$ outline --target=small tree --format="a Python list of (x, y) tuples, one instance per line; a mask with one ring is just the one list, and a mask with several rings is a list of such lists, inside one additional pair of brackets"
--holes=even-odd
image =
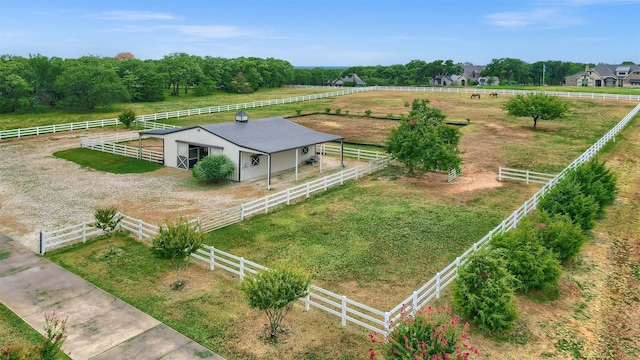
[(415, 99), (412, 104), (412, 109), (408, 116), (401, 115), (400, 125), (390, 133), (386, 143), (386, 150), (396, 159), (407, 166), (409, 175), (413, 175), (415, 167), (423, 171), (456, 169), (460, 173), (462, 161), (458, 147), (461, 136), (460, 132), (457, 128), (446, 125), (445, 120), (446, 116), (437, 109), (429, 108), (427, 99), (421, 100)]
[(285, 316), (292, 308), (295, 301), (303, 297), (307, 296), (309, 287), (311, 282), (311, 276), (300, 269), (294, 266), (283, 264), (278, 264), (272, 269), (261, 272), (253, 277), (246, 278), (242, 284), (242, 290), (245, 294), (247, 300), (250, 307), (265, 311), (269, 320), (269, 338), (275, 338), (280, 330), (282, 321)]
[(67, 335), (68, 326), (67, 321), (68, 318), (61, 319), (55, 311), (50, 314), (45, 314), (45, 326), (44, 328), (45, 332), (43, 338), (43, 344), (40, 350), (40, 360), (53, 360), (57, 358), (58, 352), (62, 350), (62, 347)]
[(113, 253), (112, 235), (117, 228), (120, 222), (123, 218), (123, 216), (119, 214), (116, 208), (111, 207), (107, 208), (99, 208), (95, 210), (94, 214), (95, 222), (94, 226), (102, 230), (108, 239), (110, 246), (110, 253)]
[(569, 110), (569, 105), (558, 97), (544, 94), (529, 94), (525, 95), (517, 95), (515, 97), (508, 100), (503, 107), (511, 116), (524, 117), (533, 117), (533, 128), (536, 128), (538, 120), (552, 120), (563, 117)]
[(121, 113), (118, 117), (118, 121), (126, 126), (127, 130), (131, 125), (135, 120), (135, 116), (136, 118), (135, 112), (132, 110), (128, 109)]
[(368, 117), (370, 117), (372, 113), (372, 110), (368, 109), (364, 111), (365, 115)]
[(176, 280), (172, 285), (172, 289), (180, 289), (183, 284), (180, 274), (188, 265), (188, 259), (190, 254), (200, 247), (203, 242), (205, 235), (192, 225), (181, 219), (176, 225), (168, 221), (165, 227), (160, 227), (157, 236), (153, 238), (151, 249), (152, 253), (158, 257), (169, 260), (173, 268), (176, 272)]
[(217, 181), (224, 179), (233, 174), (235, 167), (232, 161), (226, 155), (211, 155), (205, 157), (194, 165), (192, 172), (192, 174), (196, 179), (204, 181)]
[(507, 270), (503, 259), (492, 254), (486, 250), (480, 250), (470, 257), (468, 261), (460, 268), (458, 277), (453, 284), (453, 295), (455, 303), (455, 309), (483, 329), (496, 331), (509, 330), (517, 318), (516, 301), (514, 293), (514, 284), (518, 281)]

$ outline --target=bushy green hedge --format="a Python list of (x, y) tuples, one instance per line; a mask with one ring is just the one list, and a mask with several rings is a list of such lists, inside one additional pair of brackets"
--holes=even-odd
[(453, 293), (455, 309), (465, 317), (483, 329), (500, 331), (510, 329), (517, 318), (517, 310), (514, 292), (514, 284), (518, 281), (507, 271), (504, 259), (493, 254), (488, 250), (480, 250), (471, 256), (467, 262), (459, 269), (459, 275), (453, 283)]
[(606, 168), (604, 162), (599, 162), (595, 160), (583, 164), (568, 175), (568, 177), (576, 181), (580, 184), (584, 194), (592, 196), (599, 206), (596, 216), (602, 216), (604, 213), (604, 208), (613, 203), (618, 192), (616, 175), (613, 172)]
[(552, 251), (560, 262), (571, 260), (579, 253), (582, 245), (586, 242), (587, 238), (583, 232), (579, 225), (575, 224), (567, 214), (560, 214), (550, 215), (545, 212), (540, 212), (537, 220), (538, 236), (541, 244)]
[(493, 254), (504, 259), (507, 269), (518, 281), (515, 285), (517, 291), (526, 292), (532, 289), (544, 289), (556, 287), (561, 273), (559, 262), (557, 258), (551, 250), (543, 246), (539, 241), (539, 236), (538, 232), (530, 220), (525, 219), (519, 224), (518, 228), (508, 232), (494, 236), (491, 241), (490, 246), (494, 249)]
[(555, 185), (543, 198), (540, 202), (538, 208), (552, 215), (561, 214), (565, 214), (571, 218), (571, 220), (580, 226), (582, 230), (591, 230), (595, 225), (594, 219), (599, 210), (599, 206), (593, 196), (584, 193), (581, 185), (573, 176), (567, 176)]
[(214, 181), (224, 179), (233, 174), (235, 167), (232, 161), (226, 155), (210, 155), (197, 162), (193, 168), (192, 176), (199, 180), (206, 181)]

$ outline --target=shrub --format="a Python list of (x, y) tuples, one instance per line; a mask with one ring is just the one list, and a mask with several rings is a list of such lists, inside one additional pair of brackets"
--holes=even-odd
[(493, 254), (502, 257), (505, 261), (506, 269), (518, 280), (515, 285), (516, 289), (522, 292), (526, 292), (532, 289), (546, 289), (556, 287), (561, 273), (559, 262), (557, 258), (552, 251), (548, 249), (538, 242), (538, 233), (530, 220), (523, 220), (517, 228), (505, 233), (494, 236), (491, 241), (491, 245), (494, 250)]
[(296, 109), (295, 112), (296, 110), (296, 115), (300, 115), (302, 113), (302, 109)]
[(341, 108), (337, 108), (336, 110), (335, 108), (335, 114), (340, 114), (341, 112)]
[(393, 118), (393, 113), (388, 113), (387, 116), (389, 118)]
[(295, 301), (303, 297), (307, 296), (309, 287), (311, 282), (311, 276), (300, 269), (289, 264), (278, 264), (271, 269), (259, 273), (252, 277), (249, 277), (244, 280), (241, 288), (244, 293), (250, 307), (265, 311), (269, 320), (269, 337), (273, 340), (281, 329), (281, 324), (284, 317), (291, 309)]
[(370, 117), (372, 113), (372, 111), (368, 109), (364, 111), (365, 115), (368, 117)]
[(473, 354), (477, 354), (478, 350), (466, 343), (469, 323), (462, 325), (459, 316), (454, 316), (451, 308), (447, 305), (435, 308), (429, 307), (425, 312), (419, 311), (414, 317), (410, 314), (403, 313), (396, 327), (384, 339), (380, 339), (378, 333), (368, 335), (376, 348), (369, 349), (369, 358), (375, 358), (376, 350), (387, 359), (469, 359)]
[(190, 224), (181, 219), (176, 225), (170, 222), (164, 227), (160, 227), (157, 235), (152, 240), (151, 252), (157, 257), (169, 260), (177, 276), (176, 281), (170, 286), (174, 289), (181, 289), (183, 282), (180, 277), (180, 273), (188, 266), (189, 255), (199, 248), (203, 242), (205, 236)]
[(107, 208), (99, 208), (95, 210), (94, 215), (95, 221), (94, 226), (102, 230), (108, 239), (110, 247), (110, 253), (113, 253), (113, 246), (111, 237), (114, 232), (123, 218), (123, 216), (119, 214), (116, 208), (111, 207)]
[(579, 252), (582, 245), (587, 239), (580, 226), (574, 223), (568, 215), (564, 214), (560, 214), (550, 215), (545, 212), (540, 212), (539, 215), (538, 233), (541, 244), (552, 251), (561, 263), (573, 259)]
[(20, 343), (8, 343), (0, 347), (0, 360), (40, 360), (39, 350), (38, 346), (32, 347), (26, 344)]
[(232, 161), (226, 155), (210, 155), (197, 162), (193, 168), (192, 174), (194, 178), (204, 181), (216, 181), (224, 179), (233, 174), (235, 167)]
[(55, 311), (50, 314), (45, 314), (45, 325), (44, 330), (45, 330), (43, 342), (39, 355), (41, 360), (55, 360), (58, 352), (62, 350), (62, 346), (66, 338), (68, 325), (66, 320), (69, 318), (60, 319), (60, 318)]
[(582, 230), (587, 230), (592, 229), (595, 225), (594, 218), (599, 210), (599, 205), (593, 197), (584, 193), (580, 183), (572, 176), (568, 175), (553, 187), (541, 200), (538, 206), (540, 210), (545, 211), (551, 215), (561, 214), (565, 214), (569, 216), (571, 220), (580, 226)]
[(118, 117), (118, 121), (126, 126), (127, 130), (131, 125), (135, 120), (135, 116), (136, 118), (135, 112), (132, 110), (128, 109), (121, 113)]
[(498, 331), (510, 329), (517, 318), (517, 311), (514, 290), (514, 285), (517, 281), (506, 268), (504, 259), (491, 254), (489, 250), (480, 250), (470, 257), (468, 261), (460, 268), (458, 277), (453, 284), (453, 294), (456, 310), (481, 328), (487, 330)]
[(604, 163), (594, 160), (580, 166), (567, 176), (578, 182), (581, 186), (584, 194), (592, 196), (599, 205), (597, 216), (603, 216), (605, 206), (612, 205), (618, 192), (617, 185), (617, 180), (615, 174), (605, 167)]
[(325, 108), (325, 113), (327, 113), (327, 114), (331, 112), (331, 108)]

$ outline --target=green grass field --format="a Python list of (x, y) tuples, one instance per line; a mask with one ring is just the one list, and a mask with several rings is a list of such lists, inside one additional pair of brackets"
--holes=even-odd
[(95, 150), (80, 148), (73, 148), (56, 152), (52, 155), (56, 157), (68, 160), (76, 163), (84, 167), (91, 168), (95, 170), (118, 174), (142, 173), (154, 171), (162, 168), (162, 165), (147, 161), (123, 156), (106, 153)]

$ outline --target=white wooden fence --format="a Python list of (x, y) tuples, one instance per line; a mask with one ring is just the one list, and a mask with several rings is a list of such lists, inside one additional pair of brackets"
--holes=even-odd
[[(375, 88), (368, 87), (366, 88), (351, 88), (319, 94), (315, 94), (286, 98), (251, 102), (229, 105), (214, 106), (210, 107), (175, 111), (143, 115), (136, 116), (134, 124), (142, 127), (145, 129), (172, 128), (177, 126), (162, 124), (155, 124), (147, 125), (148, 122), (153, 122), (160, 120), (228, 111), (277, 105), (300, 102), (333, 97), (375, 90)], [(100, 127), (120, 125), (120, 121), (116, 118), (52, 125), (24, 128), (5, 130), (0, 131), (0, 140), (4, 139), (37, 135), (66, 131), (83, 130)]]
[[(389, 311), (384, 312), (353, 301), (343, 296), (312, 286), (310, 295), (303, 300), (306, 309), (313, 306), (340, 317), (342, 326), (349, 322), (386, 335), (405, 312), (416, 312), (435, 298), (439, 298), (442, 292), (457, 276), (459, 267), (465, 263), (473, 253), (487, 244), (494, 235), (514, 228), (527, 214), (536, 209), (539, 201), (548, 191), (570, 171), (593, 158), (609, 141), (615, 141), (615, 135), (625, 127), (640, 110), (640, 103), (606, 134), (546, 184), (522, 205), (486, 235), (403, 301)], [(252, 273), (266, 269), (263, 266), (210, 247), (204, 247), (191, 256), (210, 264), (210, 268), (219, 267), (236, 274), (243, 278), (247, 272)], [(88, 222), (78, 225), (48, 232), (41, 232), (41, 253), (52, 247), (72, 241), (85, 241), (89, 234)], [(126, 221), (126, 229), (135, 233), (140, 237), (147, 237), (156, 232), (152, 227), (140, 220), (131, 218)], [(266, 212), (277, 200), (281, 204), (286, 202), (287, 197), (277, 199), (265, 197), (262, 204), (252, 207), (252, 213)], [(204, 228), (205, 221), (197, 220), (202, 231), (209, 231)], [(243, 212), (248, 209), (244, 206)], [(64, 240), (66, 236), (69, 240)]]
[(139, 140), (140, 136), (138, 133), (132, 132), (134, 133), (128, 133), (108, 135), (104, 135), (93, 137), (85, 137), (81, 139), (81, 147), (122, 156), (134, 158), (162, 164), (164, 161), (164, 153), (147, 149), (119, 144), (118, 141), (124, 141)]
[(607, 133), (572, 162), (561, 172), (555, 176), (496, 227), (441, 271), (437, 273), (435, 277), (430, 280), (390, 311), (388, 326), (384, 330), (391, 329), (392, 324), (401, 317), (402, 312), (410, 311), (415, 312), (427, 304), (430, 300), (440, 297), (441, 291), (449, 285), (457, 276), (459, 267), (467, 261), (470, 255), (488, 243), (493, 235), (505, 232), (516, 227), (519, 222), (532, 211), (536, 209), (541, 198), (550, 190), (569, 172), (591, 159), (610, 141), (615, 141), (615, 137), (640, 111), (640, 103)]
[(508, 180), (524, 181), (526, 184), (533, 183), (537, 183), (546, 184), (557, 175), (551, 174), (529, 171), (531, 170), (521, 170), (509, 168), (501, 167), (499, 168), (498, 179), (499, 181)]

